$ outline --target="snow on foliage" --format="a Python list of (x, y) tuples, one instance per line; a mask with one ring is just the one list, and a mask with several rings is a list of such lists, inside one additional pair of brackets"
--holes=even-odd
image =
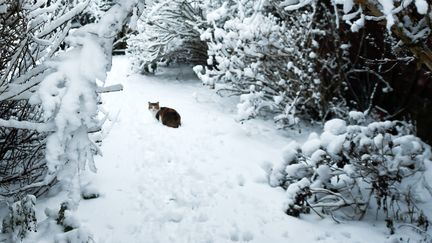
[[(0, 68), (0, 109), (2, 114), (0, 118), (1, 162), (3, 168), (0, 182), (2, 186), (0, 193), (5, 199), (20, 200), (10, 205), (10, 212), (3, 221), (3, 233), (14, 242), (28, 236), (28, 231), (36, 231), (36, 219), (34, 209), (36, 200), (34, 196), (22, 196), (32, 191), (35, 195), (40, 195), (56, 182), (60, 181), (66, 190), (70, 191), (71, 205), (75, 206), (81, 197), (77, 174), (87, 166), (95, 172), (93, 155), (99, 150), (88, 135), (92, 132), (97, 132), (103, 122), (98, 118), (99, 88), (103, 83), (107, 71), (110, 67), (112, 38), (106, 36), (113, 36), (123, 25), (136, 2), (118, 4), (110, 10), (110, 14), (103, 18), (96, 24), (83, 27), (75, 31), (70, 31), (72, 22), (85, 8), (90, 1), (79, 1), (67, 6), (61, 1), (35, 1), (5, 2), (1, 20), (1, 42), (8, 46), (1, 49)], [(89, 242), (89, 234), (80, 229), (59, 238), (57, 242)], [(60, 46), (66, 40), (68, 49), (61, 51)]]
[[(287, 214), (295, 216), (313, 211), (320, 215), (329, 213), (335, 220), (348, 219), (361, 219), (376, 212), (378, 217), (392, 222), (397, 221), (416, 223), (419, 228), (427, 229), (429, 213), (423, 212), (422, 204), (431, 200), (431, 181), (428, 177), (431, 163), (431, 148), (417, 137), (411, 134), (411, 127), (406, 123), (395, 121), (374, 122), (363, 125), (355, 123), (347, 125), (345, 121), (337, 119), (326, 122), (322, 135), (312, 134), (306, 142), (301, 146), (296, 143), (292, 143), (285, 149), (283, 161), (272, 169), (269, 179), (272, 186), (280, 186), (286, 189), (286, 200), (285, 209)], [(352, 112), (353, 120), (358, 120), (360, 114)]]
[[(18, 40), (16, 47), (10, 42), (10, 48), (17, 48), (4, 58), (7, 65), (1, 67), (0, 88), (0, 101), (3, 107), (16, 107), (10, 113), (0, 119), (0, 125), (13, 135), (14, 129), (20, 129), (39, 132), (41, 138), (34, 139), (30, 145), (38, 149), (31, 156), (29, 165), (15, 165), (11, 170), (18, 175), (1, 175), (8, 181), (20, 180), (24, 176), (22, 184), (10, 186), (6, 184), (6, 188), (2, 194), (15, 196), (20, 193), (47, 187), (58, 181), (62, 182), (76, 202), (80, 197), (77, 174), (88, 166), (92, 171), (96, 171), (93, 159), (94, 154), (98, 153), (98, 148), (88, 134), (99, 131), (104, 120), (99, 117), (100, 92), (106, 77), (106, 73), (111, 67), (112, 40), (128, 20), (134, 8), (139, 4), (139, 0), (123, 1), (116, 4), (96, 23), (86, 25), (70, 32), (71, 22), (88, 5), (88, 1), (78, 1), (70, 6), (63, 4), (63, 1), (38, 1), (33, 3), (24, 1), (22, 7), (18, 3), (6, 5), (13, 15), (16, 9), (22, 9), (28, 13), (29, 19), (24, 19), (23, 36), (13, 32), (10, 35)], [(67, 49), (61, 51), (60, 44), (66, 42)], [(38, 173), (29, 179), (26, 174)], [(24, 160), (25, 157), (18, 154), (19, 161)], [(20, 115), (21, 111), (28, 116)], [(7, 26), (11, 23), (1, 23)]]
[(137, 22), (137, 31), (129, 36), (127, 53), (132, 63), (132, 67), (135, 71), (145, 73), (151, 73), (155, 71), (159, 62), (167, 64), (174, 62), (198, 64), (205, 62), (206, 54), (206, 44), (200, 40), (199, 33), (195, 27), (203, 22), (202, 12), (196, 1), (186, 0), (178, 0), (172, 1), (162, 0), (160, 1), (152, 1), (146, 5), (146, 9)]
[(2, 232), (8, 235), (9, 240), (13, 242), (17, 242), (23, 239), (27, 235), (29, 231), (36, 231), (37, 224), (36, 217), (35, 209), (36, 197), (32, 195), (27, 195), (19, 201), (15, 202), (9, 206), (9, 212), (3, 220), (2, 228)]
[[(39, 104), (42, 108), (44, 120), (49, 123), (53, 123), (55, 128), (54, 132), (47, 137), (46, 155), (48, 174), (44, 181), (48, 182), (54, 178), (73, 184), (77, 174), (87, 166), (95, 172), (96, 168), (94, 164), (93, 155), (98, 153), (98, 148), (89, 137), (89, 132), (97, 131), (102, 126), (101, 121), (98, 117), (98, 106), (99, 96), (97, 92), (98, 80), (102, 85), (111, 66), (111, 57), (113, 38), (121, 29), (126, 22), (129, 15), (138, 1), (126, 1), (113, 6), (99, 22), (83, 26), (69, 35), (65, 40), (72, 48), (58, 55), (47, 64), (53, 72), (46, 76), (30, 100), (34, 105)], [(80, 197), (80, 192), (74, 192), (79, 194), (75, 197)]]
[(60, 209), (46, 208), (45, 211), (46, 219), (38, 223), (38, 228), (37, 232), (33, 232), (27, 236), (23, 240), (24, 243), (41, 242), (70, 243), (88, 243), (95, 242), (93, 235), (87, 227), (79, 222), (76, 212), (73, 207), (69, 202), (65, 202), (61, 204)]
[[(2, 190), (0, 194), (15, 200), (27, 192), (33, 191), (40, 195), (42, 189), (46, 189), (56, 183), (68, 192), (68, 207), (59, 213), (57, 224), (63, 225), (68, 233), (59, 235), (55, 242), (91, 242), (91, 233), (80, 227), (78, 221), (72, 216), (72, 212), (77, 206), (81, 198), (80, 173), (88, 167), (91, 171), (96, 172), (93, 156), (99, 153), (99, 149), (90, 135), (99, 131), (104, 121), (99, 113), (100, 95), (104, 90), (113, 91), (113, 87), (105, 87), (106, 72), (110, 70), (113, 41), (115, 37), (129, 20), (133, 11), (139, 12), (143, 5), (139, 0), (121, 1), (111, 7), (97, 23), (87, 24), (70, 32), (72, 22), (89, 5), (89, 0), (73, 2), (70, 6), (61, 1), (25, 1), (6, 5), (11, 21), (15, 18), (22, 33), (6, 28), (1, 30), (4, 34), (1, 40), (10, 41), (7, 48), (1, 50), (6, 54), (0, 58), (0, 109), (2, 109), (0, 137), (10, 151), (3, 151), (6, 159), (0, 158), (1, 162), (7, 165), (1, 177)], [(10, 233), (14, 239), (26, 237), (27, 231), (36, 229), (36, 220), (33, 209), (35, 202), (35, 196), (28, 196), (11, 206), (10, 217), (5, 219), (4, 224), (5, 233)], [(36, 152), (26, 154), (14, 153), (14, 150), (27, 147), (34, 148)], [(29, 139), (23, 143), (6, 140), (15, 137)], [(8, 26), (12, 23), (2, 18), (2, 26)], [(25, 132), (16, 132), (16, 129), (30, 131), (28, 136)], [(27, 13), (29, 17), (22, 17), (22, 13)], [(63, 42), (65, 49), (59, 48)]]
[[(0, 20), (1, 30), (0, 40), (2, 44), (0, 62), (0, 139), (5, 146), (1, 146), (0, 159), (3, 168), (0, 183), (2, 187), (0, 194), (6, 197), (14, 196), (18, 198), (29, 193), (37, 196), (44, 192), (55, 180), (33, 186), (28, 185), (43, 180), (47, 171), (45, 156), (46, 136), (55, 129), (54, 124), (41, 117), (41, 106), (30, 104), (29, 100), (40, 87), (43, 79), (53, 72), (47, 63), (54, 59), (71, 27), (71, 23), (77, 14), (84, 10), (89, 1), (77, 1), (73, 4), (65, 5), (60, 1), (21, 1), (4, 1), (5, 11)], [(44, 89), (55, 92), (56, 87), (49, 87)]]
[[(317, 20), (318, 14), (312, 9), (297, 12), (291, 15), (284, 15), (279, 12), (277, 6), (267, 5), (262, 5), (260, 1), (228, 1), (218, 2), (213, 1), (205, 6), (207, 25), (200, 26), (201, 39), (208, 43), (208, 58), (206, 66), (196, 66), (194, 70), (203, 83), (218, 90), (219, 94), (240, 95), (240, 101), (238, 108), (238, 119), (243, 120), (270, 113), (281, 127), (296, 125), (300, 119), (311, 120), (320, 120), (330, 115), (341, 115), (340, 108), (344, 106), (342, 99), (334, 99), (340, 89), (337, 85), (332, 89), (328, 89), (327, 84), (320, 83), (322, 73), (329, 70), (334, 76), (334, 84), (338, 84), (336, 75), (341, 67), (333, 60), (337, 55), (334, 51), (327, 53), (321, 52), (319, 41), (332, 35), (329, 31), (320, 29), (321, 23)], [(334, 96), (329, 97), (325, 92), (335, 92)], [(346, 55), (342, 49), (340, 55)], [(325, 15), (329, 11), (323, 11)]]
[[(78, 20), (81, 25), (85, 25), (85, 24), (97, 22), (104, 16), (105, 12), (109, 10), (116, 2), (116, 0), (92, 0), (91, 2), (90, 0), (88, 5), (78, 17)], [(79, 0), (74, 0), (77, 1), (81, 1)]]

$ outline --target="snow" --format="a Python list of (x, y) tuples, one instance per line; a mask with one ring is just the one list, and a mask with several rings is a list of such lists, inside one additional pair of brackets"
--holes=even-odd
[(295, 183), (293, 183), (288, 187), (286, 192), (287, 196), (287, 204), (295, 204), (291, 200), (296, 197), (297, 194), (303, 189), (310, 186), (310, 181), (306, 178), (304, 178), (299, 181)]
[[(419, 32), (417, 27), (411, 28), (413, 27), (404, 26), (400, 20), (401, 12), (402, 14), (402, 19), (408, 18), (409, 19), (414, 16), (414, 12), (410, 9), (413, 2), (415, 6), (415, 8), (422, 19), (414, 22), (420, 23), (424, 21), (428, 22), (427, 18), (428, 10), (430, 14), (430, 1), (426, 0), (406, 0), (402, 1), (398, 0), (368, 0), (369, 4), (375, 9), (382, 13), (374, 13), (379, 16), (371, 15), (370, 7), (360, 1), (346, 0), (332, 0), (331, 3), (336, 11), (342, 5), (343, 14), (342, 18), (351, 28), (351, 32), (358, 32), (365, 24), (365, 20), (380, 21), (385, 20), (387, 30), (390, 34), (393, 25), (398, 25), (398, 27), (403, 27), (404, 32), (413, 42), (417, 42), (417, 38), (427, 38), (430, 28), (426, 27)], [(317, 4), (317, 1), (307, 0), (286, 0), (279, 4), (279, 7), (283, 7), (287, 11), (298, 10), (308, 5), (313, 6)], [(340, 17), (337, 13), (335, 16), (336, 25), (339, 26)], [(357, 11), (352, 11), (357, 8)]]
[(5, 4), (1, 4), (0, 7), (0, 14), (3, 14), (7, 12), (8, 8), (9, 7)]
[[(71, 35), (67, 39), (72, 43), (76, 43), (82, 47), (73, 49), (63, 54), (58, 62), (51, 62), (50, 65), (58, 71), (49, 75), (41, 82), (39, 90), (35, 92), (31, 100), (35, 103), (41, 102), (44, 119), (49, 121), (53, 116), (56, 132), (50, 135), (47, 140), (47, 149), (46, 153), (47, 165), (50, 174), (58, 173), (63, 165), (61, 161), (66, 152), (69, 162), (88, 161), (91, 168), (95, 167), (91, 165), (93, 162), (91, 149), (93, 148), (92, 143), (87, 137), (87, 127), (92, 127), (96, 125), (93, 119), (97, 113), (96, 96), (94, 92), (96, 88), (96, 79), (105, 80), (105, 68), (107, 64), (101, 62), (101, 60), (106, 60), (103, 49), (94, 38), (84, 38)], [(71, 175), (68, 171), (66, 178)]]
[(219, 8), (207, 14), (206, 17), (207, 21), (212, 22), (216, 21), (222, 17), (222, 16), (226, 15), (227, 10), (226, 8), (227, 4), (225, 1), (222, 6)]
[[(296, 132), (285, 132), (274, 129), (273, 123), (259, 120), (246, 121), (242, 123), (235, 122), (235, 105), (238, 100), (223, 99), (197, 81), (192, 73), (183, 69), (169, 69), (153, 76), (129, 75), (129, 65), (125, 57), (114, 57), (112, 72), (108, 76), (107, 85), (123, 82), (124, 92), (104, 94), (104, 108), (112, 114), (119, 114), (113, 124), (108, 122), (107, 127), (113, 127), (100, 148), (105, 156), (96, 158), (98, 172), (89, 180), (85, 180), (86, 188), (96, 188), (101, 197), (90, 200), (81, 200), (73, 218), (80, 222), (80, 227), (67, 234), (61, 234), (51, 218), (44, 215), (45, 208), (58, 208), (66, 194), (62, 193), (54, 197), (39, 199), (37, 215), (40, 226), (38, 233), (32, 233), (26, 242), (52, 242), (47, 238), (54, 237), (61, 243), (71, 239), (78, 240), (91, 238), (96, 242), (114, 243), (155, 242), (177, 242), (181, 243), (200, 242), (270, 242), (274, 243), (291, 242), (384, 242), (386, 238), (386, 229), (382, 227), (375, 228), (367, 222), (354, 222), (337, 224), (330, 219), (321, 219), (314, 215), (306, 215), (300, 219), (288, 216), (283, 211), (286, 192), (280, 188), (270, 187), (268, 183), (268, 164), (280, 161), (283, 155), (282, 147), (299, 136)], [(147, 109), (147, 102), (157, 100), (162, 104), (176, 109), (182, 117), (182, 126), (178, 129), (168, 128), (157, 122)], [(309, 182), (304, 180), (301, 186), (307, 186)], [(324, 167), (320, 176), (326, 177)], [(82, 179), (90, 177), (87, 173)], [(298, 148), (293, 143), (291, 148)], [(55, 214), (48, 210), (48, 215)]]
[(80, 243), (93, 242), (90, 240), (94, 238), (93, 237), (89, 229), (83, 228), (78, 228), (80, 229), (76, 229), (66, 232), (65, 234), (59, 235), (55, 238), (55, 242), (58, 243), (69, 243), (71, 242), (76, 243)]
[(315, 166), (316, 164), (320, 162), (327, 153), (323, 150), (321, 149), (319, 149), (315, 151), (311, 156), (311, 157), (310, 161), (311, 165)]
[(314, 52), (310, 52), (309, 55), (310, 58), (313, 59), (317, 57), (317, 54)]
[(382, 148), (384, 146), (383, 141), (384, 138), (382, 134), (381, 133), (379, 134), (376, 136), (375, 136), (373, 140), (374, 140), (374, 143), (377, 148)]
[(309, 156), (320, 148), (321, 144), (321, 142), (317, 133), (311, 133), (309, 136), (308, 140), (302, 145), (301, 149), (304, 154), (308, 156)]
[(238, 114), (237, 116), (237, 120), (245, 120), (256, 116), (262, 102), (260, 98), (264, 96), (264, 92), (254, 92), (256, 86), (252, 85), (250, 87), (251, 92), (248, 94), (244, 94), (240, 95), (240, 102), (237, 106), (237, 110)]
[(49, 123), (48, 124), (44, 123), (37, 123), (26, 121), (20, 121), (13, 119), (3, 120), (5, 119), (0, 119), (0, 126), (3, 127), (12, 127), (14, 128), (34, 130), (40, 132), (45, 132), (54, 131), (54, 127), (53, 124)]
[(282, 156), (283, 158), (284, 163), (289, 163), (293, 161), (296, 157), (298, 152), (297, 151), (299, 148), (299, 146), (297, 142), (294, 141), (290, 143), (284, 148)]
[(348, 113), (350, 119), (354, 121), (358, 124), (359, 123), (365, 122), (366, 118), (365, 119), (365, 114), (363, 112), (355, 111), (350, 111), (349, 114)]
[(332, 155), (338, 155), (342, 150), (343, 143), (345, 142), (346, 136), (347, 135), (337, 135), (339, 136), (335, 136), (327, 146), (327, 152)]
[(428, 8), (428, 4), (426, 0), (416, 0), (415, 3), (416, 9), (417, 7), (417, 11), (419, 14), (423, 14), (423, 15), (427, 14)]
[(283, 151), (282, 158), (284, 159), (274, 168), (276, 169), (271, 170), (271, 173), (269, 177), (269, 183), (270, 185), (275, 187), (279, 186), (284, 179), (285, 179), (287, 172), (285, 168), (296, 158), (297, 154), (295, 147), (298, 147), (298, 144), (295, 142), (291, 142)]
[(390, 31), (391, 27), (394, 25), (395, 21), (395, 17), (393, 16), (393, 12), (392, 12), (395, 7), (393, 1), (385, 0), (379, 0), (377, 1), (381, 4), (382, 10), (381, 10), (384, 16), (386, 16), (386, 25), (388, 30)]
[(54, 20), (44, 29), (38, 33), (37, 37), (42, 37), (49, 34), (50, 33), (63, 24), (77, 15), (84, 10), (84, 8), (88, 5), (89, 1), (90, 0), (87, 0), (87, 1), (79, 3), (72, 9), (71, 10), (60, 17)]
[(327, 165), (320, 165), (317, 169), (316, 171), (318, 176), (321, 181), (325, 181), (329, 179), (333, 176), (330, 167)]
[(274, 96), (273, 98), (276, 105), (277, 103), (277, 105), (281, 103), (283, 100), (283, 96), (281, 95), (277, 96)]
[(340, 119), (333, 119), (331, 120), (326, 122), (324, 126), (324, 131), (327, 132), (328, 132), (334, 135), (338, 135), (342, 134), (346, 132), (346, 123), (344, 120)]
[(343, 169), (346, 174), (350, 177), (352, 178), (353, 177), (356, 175), (356, 171), (354, 166), (350, 164), (348, 164), (344, 166)]
[(354, 1), (352, 0), (335, 0), (334, 2), (337, 4), (342, 4), (343, 6), (343, 10), (345, 14), (349, 13), (352, 9), (354, 5)]

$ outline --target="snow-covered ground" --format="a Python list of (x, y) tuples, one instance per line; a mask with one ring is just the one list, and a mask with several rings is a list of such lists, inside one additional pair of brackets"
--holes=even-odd
[[(110, 130), (101, 147), (103, 154), (96, 162), (98, 169), (91, 186), (97, 188), (102, 196), (96, 199), (81, 201), (77, 213), (78, 220), (93, 233), (96, 242), (152, 243), (233, 242), (324, 242), (384, 242), (387, 236), (386, 229), (362, 222), (336, 224), (330, 219), (322, 220), (313, 214), (299, 219), (288, 216), (282, 211), (285, 192), (281, 189), (269, 187), (266, 171), (270, 165), (280, 161), (282, 149), (292, 138), (303, 139), (295, 132), (283, 132), (275, 130), (272, 123), (256, 120), (242, 124), (235, 122), (234, 101), (218, 97), (214, 92), (202, 86), (191, 73), (178, 68), (170, 69), (153, 76), (129, 75), (128, 60), (124, 57), (115, 57), (113, 67), (108, 78), (108, 84), (123, 83), (124, 92), (104, 94), (105, 107), (112, 115), (113, 123), (108, 123), (105, 129)], [(147, 109), (147, 101), (160, 101), (161, 105), (174, 108), (182, 115), (182, 126), (178, 129), (166, 127), (156, 121)], [(56, 207), (61, 199), (57, 196), (40, 203), (39, 220), (44, 220), (43, 207)]]

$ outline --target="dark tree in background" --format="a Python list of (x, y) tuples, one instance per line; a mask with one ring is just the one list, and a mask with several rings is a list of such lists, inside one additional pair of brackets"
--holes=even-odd
[[(407, 120), (415, 123), (417, 130), (417, 134), (427, 142), (432, 143), (432, 128), (429, 124), (432, 120), (432, 40), (431, 36), (432, 24), (432, 10), (430, 2), (421, 0), (407, 4), (403, 1), (392, 1), (393, 7), (392, 14), (385, 14), (386, 9), (377, 1), (356, 0), (351, 2), (354, 6), (351, 6), (350, 1), (343, 1), (341, 5), (334, 5), (338, 13), (340, 22), (338, 30), (334, 34), (350, 44), (349, 53), (349, 62), (350, 68), (346, 69), (345, 78), (347, 89), (344, 95), (350, 107), (361, 111), (365, 111), (376, 119), (381, 120)], [(304, 1), (300, 0), (298, 6), (288, 5), (285, 9), (298, 9)], [(313, 5), (324, 4), (325, 1), (312, 1)]]
[[(354, 71), (347, 74), (347, 81), (350, 87), (349, 91), (346, 95), (347, 99), (352, 100), (351, 105), (360, 110), (367, 110), (371, 104), (378, 119), (383, 120), (411, 120), (416, 122), (417, 134), (430, 144), (432, 141), (432, 128), (430, 124), (432, 121), (432, 76), (431, 71), (424, 65), (403, 45), (398, 44), (398, 39), (390, 35), (382, 24), (374, 22), (368, 22), (365, 27), (350, 37), (351, 48), (350, 57), (352, 61)], [(423, 45), (429, 48), (431, 47), (431, 42), (428, 38), (423, 41)]]

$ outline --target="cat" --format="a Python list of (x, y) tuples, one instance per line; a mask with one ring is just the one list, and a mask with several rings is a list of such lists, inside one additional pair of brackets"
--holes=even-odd
[(156, 119), (157, 119), (163, 123), (161, 124), (168, 126), (168, 127), (177, 128), (181, 125), (181, 118), (178, 112), (175, 110), (171, 108), (165, 107), (161, 107), (159, 106), (159, 102), (154, 103), (150, 102), (148, 102), (148, 109), (154, 114), (155, 114)]

